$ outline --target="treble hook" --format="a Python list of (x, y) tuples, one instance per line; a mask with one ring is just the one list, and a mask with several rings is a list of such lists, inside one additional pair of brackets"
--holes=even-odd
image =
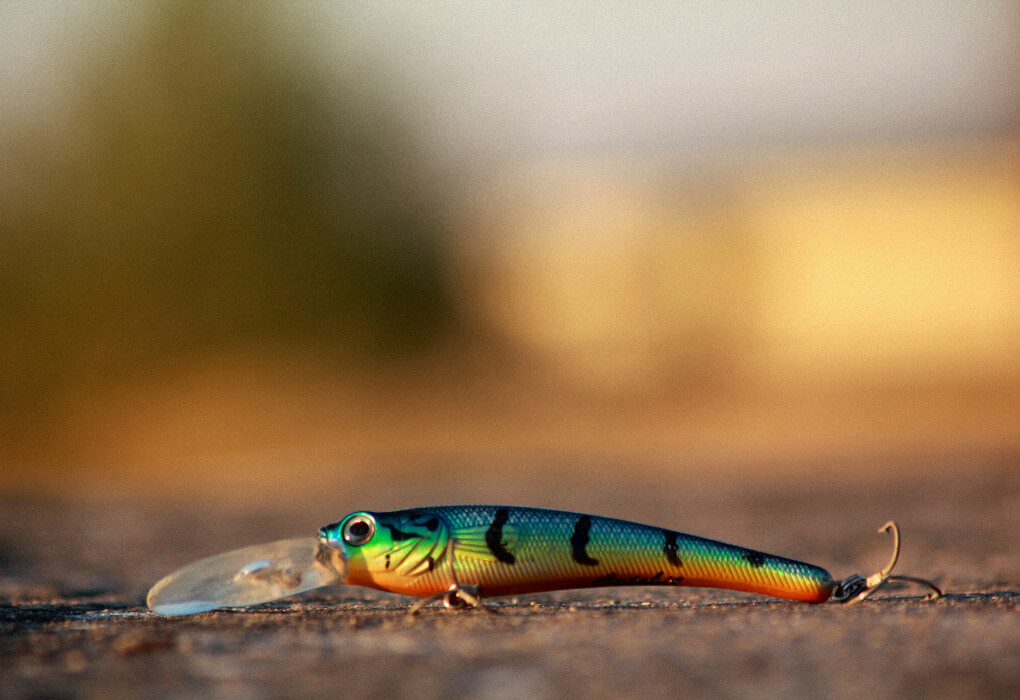
[(935, 600), (942, 596), (942, 591), (932, 583), (926, 580), (915, 577), (890, 574), (898, 561), (900, 550), (900, 537), (898, 527), (894, 521), (888, 521), (878, 532), (892, 532), (894, 540), (893, 554), (889, 563), (883, 570), (865, 578), (856, 574), (834, 583), (831, 597), (836, 601), (850, 604), (854, 604), (863, 600), (890, 581), (900, 581), (914, 583), (929, 588), (930, 591), (925, 598), (926, 601)]
[[(408, 610), (408, 616), (414, 616), (424, 607), (432, 602), (441, 601), (446, 609), (456, 609), (477, 608), (492, 614), (501, 614), (496, 610), (489, 607), (482, 602), (478, 585), (462, 584), (457, 580), (456, 567), (450, 566), (452, 582), (448, 589), (417, 601)], [(450, 542), (450, 553), (451, 561), (455, 560), (455, 542)]]

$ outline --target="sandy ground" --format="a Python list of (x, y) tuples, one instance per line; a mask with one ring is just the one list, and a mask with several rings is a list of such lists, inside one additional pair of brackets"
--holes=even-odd
[[(623, 464), (598, 464), (594, 471), (563, 463), (538, 463), (495, 470), (468, 463), (428, 468), (422, 478), (381, 480), (386, 465), (363, 465), (370, 478), (296, 488), (269, 508), (240, 498), (214, 506), (206, 501), (172, 501), (129, 494), (4, 498), (0, 503), (0, 694), (6, 697), (175, 697), (260, 698), (311, 696), (374, 698), (659, 697), (1019, 697), (1020, 683), (1020, 454), (944, 455), (925, 478), (915, 468), (878, 474), (851, 461), (817, 476), (768, 477), (769, 470), (751, 461), (721, 477), (685, 476)], [(159, 618), (142, 607), (145, 591), (160, 576), (195, 559), (239, 546), (307, 534), (351, 510), (474, 501), (552, 506), (634, 519), (802, 559), (827, 567), (836, 577), (879, 570), (887, 561), (891, 541), (875, 531), (891, 516), (899, 522), (905, 539), (899, 572), (934, 579), (948, 594), (937, 603), (922, 602), (919, 589), (892, 587), (859, 606), (794, 604), (751, 595), (683, 588), (596, 589), (492, 600), (497, 615), (430, 608), (415, 619), (405, 615), (408, 599), (345, 586), (254, 609), (210, 613), (184, 618)]]

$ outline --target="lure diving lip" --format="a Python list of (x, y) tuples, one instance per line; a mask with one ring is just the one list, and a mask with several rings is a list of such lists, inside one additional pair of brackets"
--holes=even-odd
[(315, 538), (298, 538), (241, 548), (193, 562), (163, 578), (152, 587), (147, 596), (147, 605), (154, 613), (169, 616), (194, 614), (225, 607), (240, 607), (268, 602), (345, 581), (346, 563), (341, 552)]

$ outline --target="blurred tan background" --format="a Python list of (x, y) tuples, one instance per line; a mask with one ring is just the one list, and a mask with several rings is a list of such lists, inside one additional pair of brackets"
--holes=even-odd
[(1020, 444), (1020, 11), (1013, 2), (858, 4), (851, 9), (793, 0), (753, 8), (741, 3), (472, 3), (332, 3), (0, 3), (0, 487), (9, 492), (106, 490), (270, 500), (292, 484), (338, 484), (362, 474), (449, 472), (450, 465), (576, 464), (594, 474), (617, 467), (725, 476), (748, 467), (796, 478), (849, 462), (876, 471), (894, 454), (925, 470), (928, 456), (959, 452), (1016, 454)]

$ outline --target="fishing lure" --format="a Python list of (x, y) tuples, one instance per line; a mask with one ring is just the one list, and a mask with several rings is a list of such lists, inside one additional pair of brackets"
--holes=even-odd
[(181, 615), (267, 602), (337, 583), (360, 585), (421, 598), (409, 609), (413, 614), (430, 602), (441, 600), (447, 608), (484, 607), (481, 598), (587, 587), (646, 585), (698, 586), (750, 592), (817, 604), (830, 599), (848, 603), (861, 601), (890, 580), (910, 581), (929, 588), (928, 601), (942, 595), (933, 583), (913, 577), (890, 575), (900, 552), (899, 528), (891, 521), (880, 530), (893, 533), (894, 555), (885, 569), (866, 578), (856, 574), (837, 581), (823, 568), (795, 560), (663, 528), (616, 519), (556, 510), (511, 506), (471, 505), (436, 507), (385, 512), (358, 511), (320, 529), (317, 538), (301, 538), (248, 547), (198, 561), (163, 578), (148, 592), (148, 607), (161, 615)]

